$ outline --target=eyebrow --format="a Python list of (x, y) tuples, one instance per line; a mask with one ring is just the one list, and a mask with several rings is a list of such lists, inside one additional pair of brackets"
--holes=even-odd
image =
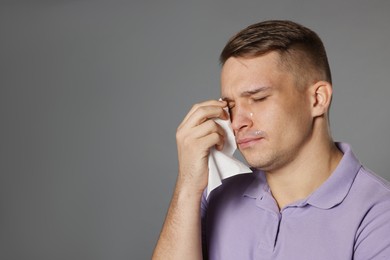
[[(272, 88), (268, 86), (264, 86), (251, 90), (247, 90), (241, 93), (240, 96), (241, 97), (246, 97), (259, 93), (264, 92)], [(227, 102), (232, 101), (233, 101), (233, 100), (227, 97), (222, 97), (222, 100), (229, 101)]]

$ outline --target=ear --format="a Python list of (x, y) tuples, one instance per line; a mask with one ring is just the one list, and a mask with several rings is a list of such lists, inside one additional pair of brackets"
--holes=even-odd
[(331, 103), (332, 95), (332, 86), (329, 82), (323, 81), (318, 81), (310, 87), (310, 95), (312, 114), (313, 117), (318, 117), (322, 116), (327, 113)]

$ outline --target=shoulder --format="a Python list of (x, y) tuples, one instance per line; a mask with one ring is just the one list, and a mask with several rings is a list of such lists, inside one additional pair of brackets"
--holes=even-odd
[(354, 184), (356, 191), (366, 200), (372, 203), (380, 202), (381, 201), (386, 202), (390, 204), (390, 182), (381, 177), (373, 172), (367, 168), (361, 167), (356, 177)]
[(367, 181), (370, 182), (375, 185), (379, 185), (379, 186), (384, 188), (385, 190), (390, 191), (390, 182), (387, 180), (381, 177), (375, 173), (368, 169), (364, 167), (362, 167), (359, 173), (360, 173), (362, 178), (367, 178)]
[(388, 181), (382, 178), (371, 171), (362, 167), (357, 176), (355, 182), (355, 192), (359, 194), (359, 199), (361, 207), (365, 209), (365, 214), (356, 233), (355, 244), (355, 259), (372, 259), (376, 257), (390, 257), (390, 240), (389, 236), (390, 232), (390, 185)]
[(390, 224), (390, 183), (386, 180), (368, 169), (361, 167), (357, 175), (351, 188), (350, 195), (351, 193), (353, 198), (355, 206), (365, 211), (365, 220), (372, 220), (381, 217), (381, 218), (386, 217)]

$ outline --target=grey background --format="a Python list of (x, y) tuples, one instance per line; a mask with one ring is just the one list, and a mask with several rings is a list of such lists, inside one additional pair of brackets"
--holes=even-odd
[(233, 34), (249, 24), (267, 19), (292, 19), (314, 29), (323, 39), (328, 52), (334, 80), (334, 97), (331, 115), (331, 124), (335, 139), (349, 142), (362, 162), (383, 177), (390, 179), (390, 139), (388, 135), (390, 128), (389, 76), (390, 2), (384, 1), (213, 1), (46, 1), (0, 1), (0, 259), (149, 259), (162, 225), (177, 174), (175, 129), (194, 102), (219, 97), (219, 73), (218, 56), (227, 39)]

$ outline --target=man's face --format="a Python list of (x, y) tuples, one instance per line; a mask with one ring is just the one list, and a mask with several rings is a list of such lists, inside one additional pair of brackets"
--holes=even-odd
[(280, 55), (274, 51), (265, 55), (253, 58), (231, 57), (224, 64), (221, 75), (221, 95), (228, 103), (231, 115), (232, 125), (235, 134), (238, 147), (249, 164), (254, 167), (267, 171), (277, 170), (287, 165), (297, 157), (299, 153), (311, 138), (313, 119), (311, 115), (309, 99), (306, 89), (300, 91), (296, 84), (296, 80), (291, 72), (286, 71), (278, 64)]

